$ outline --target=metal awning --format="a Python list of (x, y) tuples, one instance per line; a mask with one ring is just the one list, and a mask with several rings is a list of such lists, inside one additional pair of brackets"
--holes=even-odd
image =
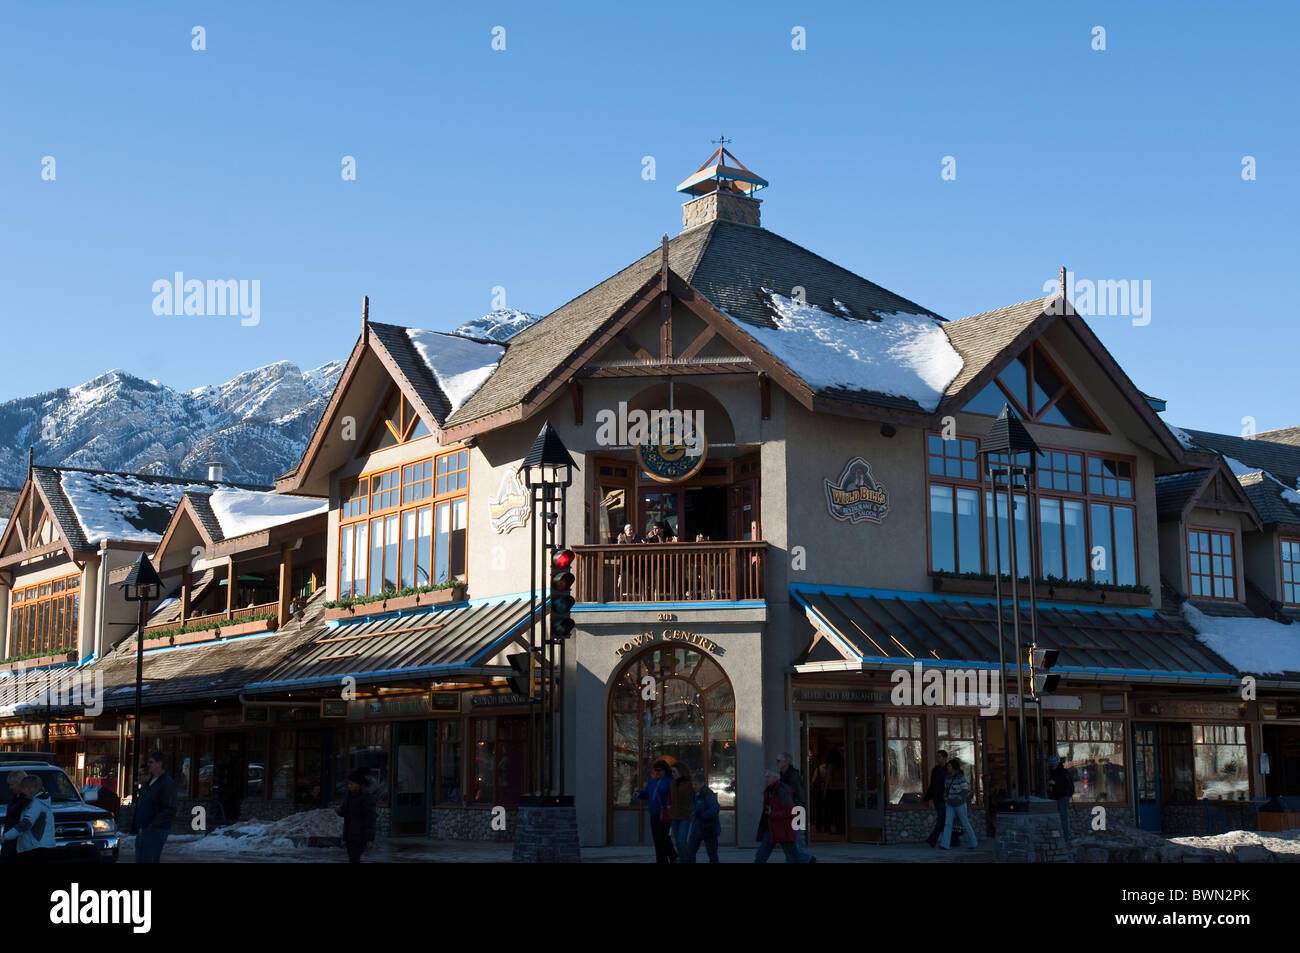
[(291, 688), (338, 687), (342, 678), (352, 677), (361, 682), (454, 675), (507, 675), (508, 666), (487, 666), (487, 662), (510, 641), (526, 631), (530, 609), (528, 599), (514, 598), (466, 606), (439, 607), (369, 620), (349, 621), (332, 625), (259, 681), (248, 684), (245, 691), (251, 693)]
[[(997, 614), (993, 599), (942, 597), (925, 593), (794, 585), (790, 593), (838, 659), (816, 648), (795, 671), (860, 670), (866, 668), (894, 668), (920, 661), (928, 665), (982, 668), (998, 665)], [(1058, 660), (1052, 671), (1071, 681), (1177, 682), (1230, 685), (1239, 677), (1229, 664), (1203, 644), (1188, 627), (1153, 610), (1038, 605), (1038, 646), (1059, 650)], [(1009, 666), (1015, 666), (1010, 600), (1002, 608)], [(1022, 602), (1021, 627), (1022, 648), (1029, 644), (1028, 607)]]

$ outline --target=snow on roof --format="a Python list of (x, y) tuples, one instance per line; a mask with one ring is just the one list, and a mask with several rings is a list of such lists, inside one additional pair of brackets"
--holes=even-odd
[(1196, 631), (1201, 642), (1221, 656), (1240, 673), (1279, 674), (1283, 672), (1300, 672), (1300, 624), (1286, 625), (1264, 618), (1213, 617), (1205, 615), (1189, 603), (1184, 603), (1182, 609), (1183, 617)]
[(513, 309), (496, 309), (486, 315), (467, 322), (449, 333), (455, 335), (504, 342), (541, 318), (541, 315), (524, 312)]
[(1261, 468), (1249, 466), (1234, 458), (1225, 455), (1223, 459), (1228, 465), (1234, 475), (1238, 477), (1244, 476), (1255, 473), (1261, 472)]
[(93, 546), (105, 539), (123, 541), (158, 542), (183, 494), (188, 491), (211, 492), (211, 485), (174, 482), (155, 482), (145, 477), (112, 473), (62, 470), (60, 474), (61, 487), (73, 509), (88, 542)]
[(449, 415), (459, 409), (482, 385), (495, 370), (505, 350), (502, 345), (478, 342), (451, 334), (407, 328), (407, 334), (412, 344), (432, 373), (451, 405)]
[(1166, 425), (1183, 448), (1189, 450), (1197, 449), (1194, 442), (1187, 433), (1180, 428), (1174, 425), (1166, 423)]
[(927, 411), (933, 411), (964, 363), (937, 322), (932, 316), (902, 312), (882, 314), (879, 321), (852, 318), (842, 304), (835, 302), (846, 317), (835, 316), (817, 307), (765, 290), (775, 310), (776, 330), (737, 321), (744, 330), (816, 390), (842, 388), (887, 394), (911, 399)]
[(210, 505), (227, 538), (245, 535), (328, 511), (328, 501), (244, 489), (220, 488), (210, 495)]

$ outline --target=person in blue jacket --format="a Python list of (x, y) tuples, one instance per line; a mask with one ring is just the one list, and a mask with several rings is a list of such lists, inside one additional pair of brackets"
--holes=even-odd
[(655, 846), (657, 863), (672, 863), (677, 861), (678, 857), (670, 838), (669, 802), (672, 783), (667, 762), (661, 759), (654, 762), (652, 769), (652, 776), (645, 786), (635, 792), (635, 799), (646, 800), (652, 836)]
[(698, 850), (701, 843), (705, 845), (710, 863), (719, 863), (718, 848), (720, 806), (716, 793), (708, 786), (706, 775), (698, 772), (693, 779), (695, 793), (694, 797), (690, 831), (685, 852), (681, 859), (681, 863), (695, 863)]

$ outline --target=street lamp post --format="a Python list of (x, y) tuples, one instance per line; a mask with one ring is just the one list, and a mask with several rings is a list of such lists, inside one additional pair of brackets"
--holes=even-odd
[[(142, 743), (141, 718), (142, 698), (143, 644), (148, 604), (159, 599), (162, 588), (162, 582), (145, 553), (141, 552), (125, 581), (121, 585), (126, 600), (139, 603), (137, 642), (137, 664), (136, 669), (133, 762), (130, 768), (132, 774), (138, 778), (140, 747)], [(134, 804), (137, 811), (141, 789), (137, 780)]]
[[(1000, 659), (1004, 658), (1004, 625), (1000, 586), (1001, 571), (998, 493), (999, 477), (1006, 475), (1010, 583), (1019, 715), (1016, 744), (1017, 765), (1014, 798), (1024, 797), (1029, 778), (1025, 756), (1025, 701), (1023, 672), (1015, 516), (1016, 477), (1023, 479), (1026, 496), (1026, 519), (1030, 542), (1030, 558), (1031, 629), (1035, 631), (1033, 584), (1032, 510), (1029, 506), (1029, 493), (1039, 448), (1010, 407), (1005, 405), (985, 436), (980, 453), (985, 456), (993, 486), (993, 509), (995, 548), (998, 552), (994, 575), (999, 584), (995, 587), (997, 623)], [(1004, 745), (1008, 745), (1006, 678), (1002, 672), (1003, 735)], [(1005, 465), (993, 466), (994, 455), (1005, 456)], [(1028, 463), (1016, 463), (1018, 457), (1027, 454)]]

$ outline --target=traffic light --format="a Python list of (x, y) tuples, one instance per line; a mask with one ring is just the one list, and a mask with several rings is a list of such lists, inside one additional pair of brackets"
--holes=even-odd
[(1058, 650), (1033, 646), (1029, 648), (1030, 664), (1030, 693), (1035, 696), (1041, 693), (1045, 694), (1055, 691), (1060, 681), (1060, 674), (1048, 674), (1050, 669), (1056, 664), (1058, 656)]
[(571, 611), (575, 600), (571, 592), (576, 578), (570, 569), (575, 559), (574, 553), (567, 548), (555, 552), (552, 558), (551, 587), (549, 600), (550, 616), (550, 634), (552, 642), (560, 642), (569, 637), (574, 627)]
[(506, 678), (512, 692), (525, 697), (533, 697), (533, 652), (527, 651), (506, 656), (513, 674)]

